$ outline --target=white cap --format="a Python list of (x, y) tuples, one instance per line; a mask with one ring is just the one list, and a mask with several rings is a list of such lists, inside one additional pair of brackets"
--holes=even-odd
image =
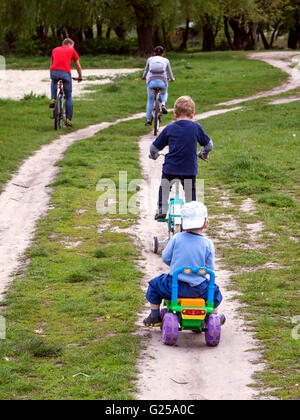
[(208, 214), (207, 207), (203, 204), (199, 202), (194, 201), (184, 205), (181, 212), (182, 216), (182, 224), (183, 230), (196, 229), (202, 229), (204, 226), (208, 218)]

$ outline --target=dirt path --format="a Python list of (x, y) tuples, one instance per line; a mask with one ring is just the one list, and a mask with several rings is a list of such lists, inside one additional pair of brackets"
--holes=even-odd
[[(251, 399), (253, 392), (246, 386), (251, 380), (251, 375), (254, 371), (251, 361), (259, 356), (245, 351), (255, 345), (250, 334), (243, 331), (243, 321), (238, 316), (230, 299), (232, 295), (226, 291), (225, 302), (226, 314), (228, 318), (221, 345), (218, 349), (206, 349), (202, 337), (181, 334), (178, 347), (171, 348), (162, 346), (159, 331), (154, 331), (151, 335), (149, 346), (139, 363), (140, 375), (138, 399)], [(51, 191), (48, 185), (55, 180), (58, 169), (55, 165), (63, 156), (68, 147), (76, 141), (91, 137), (103, 129), (130, 119), (140, 119), (146, 114), (142, 113), (110, 123), (102, 123), (61, 137), (49, 145), (44, 146), (24, 163), (6, 186), (0, 197), (0, 301), (11, 281), (13, 273), (17, 270), (26, 249), (31, 244), (38, 219), (48, 211)], [(150, 211), (148, 216), (141, 217), (140, 231), (146, 260), (147, 272), (145, 276), (145, 282), (161, 271), (165, 269), (157, 256), (149, 252), (149, 243), (156, 232), (160, 238), (163, 234), (161, 226), (153, 221), (153, 215)], [(160, 166), (148, 160), (148, 148), (154, 137), (150, 135), (144, 137), (141, 142), (141, 161), (146, 181), (150, 182), (150, 176), (159, 179), (161, 170)], [(221, 288), (227, 284), (231, 273), (225, 271), (218, 265), (216, 270)], [(229, 112), (239, 108), (213, 111), (197, 116), (198, 120), (224, 112)], [(19, 92), (16, 85), (10, 88), (10, 98), (16, 98)], [(156, 203), (157, 187), (150, 189), (154, 195), (152, 202)], [(284, 92), (290, 85), (281, 86), (277, 93)], [(265, 97), (270, 94), (265, 92)]]

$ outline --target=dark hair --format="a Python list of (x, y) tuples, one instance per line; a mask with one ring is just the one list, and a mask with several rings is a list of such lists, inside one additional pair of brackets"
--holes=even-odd
[(164, 48), (162, 46), (159, 46), (155, 47), (154, 51), (156, 55), (162, 55), (164, 52)]

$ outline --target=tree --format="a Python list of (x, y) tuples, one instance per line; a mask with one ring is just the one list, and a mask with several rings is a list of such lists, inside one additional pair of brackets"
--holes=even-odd
[[(125, 0), (125, 3), (133, 8), (135, 14), (136, 22), (136, 28), (138, 39), (138, 55), (142, 57), (146, 57), (150, 55), (153, 51), (153, 25), (155, 12), (155, 8), (159, 6), (159, 0)], [(121, 4), (123, 1), (121, 0)]]
[(195, 15), (197, 20), (202, 28), (202, 50), (205, 52), (211, 51), (215, 51), (216, 47), (215, 43), (215, 39), (220, 29), (222, 20), (223, 13), (219, 0), (212, 0), (208, 2), (204, 0), (198, 0), (193, 4), (196, 6)]
[[(257, 6), (254, 0), (219, 0), (221, 6), (223, 11), (224, 19), (224, 27), (225, 33), (229, 46), (234, 50), (247, 50), (256, 49), (257, 45), (257, 23), (259, 16)], [(233, 38), (232, 40), (229, 28), (233, 31)]]
[[(281, 34), (283, 34), (284, 30), (284, 16), (286, 15), (288, 6), (291, 0), (256, 0), (256, 4), (258, 9), (259, 16), (258, 25), (258, 32), (263, 42), (265, 49), (269, 49), (273, 47), (274, 40)], [(272, 33), (269, 39), (267, 37), (266, 32)]]
[(300, 41), (300, 0), (290, 0), (289, 7), (287, 8), (287, 12), (284, 21), (284, 26), (287, 28), (288, 32), (288, 48), (295, 49), (297, 49), (298, 44)]

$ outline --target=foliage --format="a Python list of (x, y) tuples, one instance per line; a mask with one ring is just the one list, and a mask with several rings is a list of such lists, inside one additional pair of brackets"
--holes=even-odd
[(162, 2), (158, 0), (77, 0), (38, 0), (0, 0), (0, 52), (21, 55), (27, 54), (49, 55), (54, 40), (59, 41), (68, 36), (72, 38), (79, 44), (88, 39), (111, 37), (112, 31), (120, 41), (125, 41), (129, 36), (138, 37), (139, 55), (144, 56), (151, 54), (154, 44), (163, 43), (169, 50), (173, 48), (171, 37), (182, 24), (186, 23), (186, 29), (182, 35), (181, 49), (185, 49), (190, 32), (188, 27), (191, 21), (198, 30), (204, 52), (216, 49), (216, 37), (220, 33), (222, 49), (226, 49), (225, 41), (231, 49), (257, 49), (260, 37), (265, 48), (272, 48), (275, 38), (288, 33), (289, 48), (296, 48), (300, 38), (300, 0), (210, 0), (166, 0)]

